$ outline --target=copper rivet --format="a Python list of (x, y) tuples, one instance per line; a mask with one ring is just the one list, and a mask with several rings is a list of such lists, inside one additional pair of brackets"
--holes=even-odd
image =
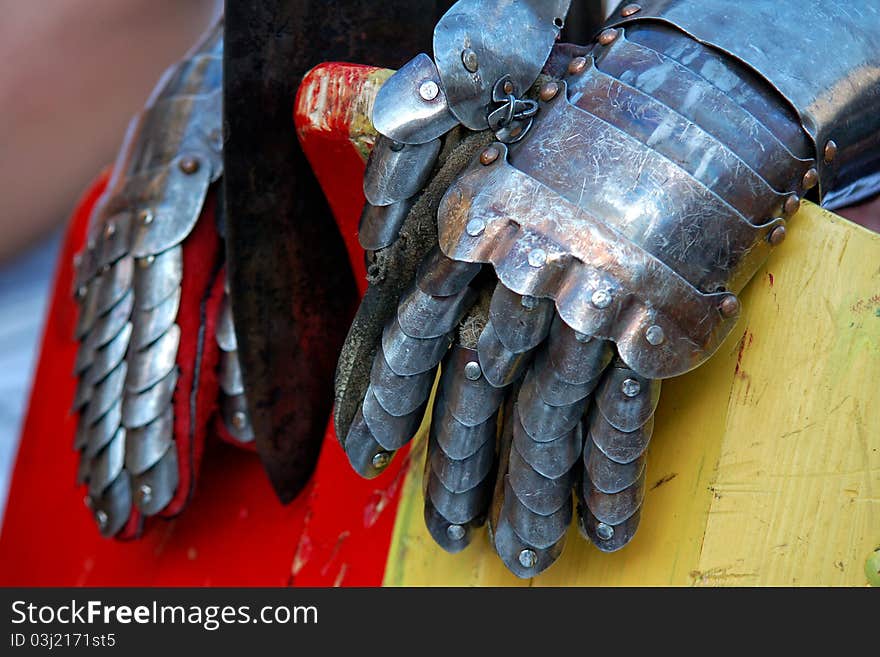
[(628, 17), (633, 15), (641, 11), (641, 5), (634, 3), (627, 5), (621, 10), (621, 15), (624, 17)]
[(511, 139), (515, 139), (519, 137), (522, 133), (522, 129), (523, 130), (521, 126), (518, 125), (511, 129), (510, 133), (510, 137)]
[(462, 51), (462, 61), (464, 66), (469, 72), (473, 73), (477, 71), (479, 67), (478, 58), (476, 52), (469, 48)]
[(508, 94), (512, 94), (514, 91), (514, 86), (512, 82), (513, 81), (508, 80), (504, 83), (503, 87), (504, 93)]
[(796, 213), (800, 208), (801, 202), (800, 198), (796, 195), (791, 195), (786, 199), (784, 206), (783, 211), (786, 216), (790, 216)]
[(243, 429), (247, 424), (247, 417), (245, 413), (241, 411), (238, 411), (233, 414), (232, 421), (232, 425), (237, 429)]
[(618, 34), (617, 30), (613, 29), (607, 29), (600, 33), (598, 38), (598, 42), (603, 46), (607, 46), (614, 42), (617, 38)]
[(814, 187), (818, 182), (818, 171), (814, 168), (810, 168), (805, 174), (802, 183), (804, 189), (808, 190)]
[(559, 91), (559, 87), (558, 83), (554, 82), (546, 82), (541, 88), (539, 94), (541, 101), (548, 102), (554, 98), (555, 98)]
[(180, 161), (179, 166), (182, 172), (188, 175), (192, 175), (198, 171), (200, 167), (200, 163), (198, 159), (190, 156), (186, 156)]
[(484, 165), (489, 165), (493, 163), (497, 160), (500, 155), (498, 148), (493, 146), (490, 146), (483, 151), (480, 156), (480, 162)]
[(837, 153), (838, 147), (835, 141), (830, 140), (826, 142), (824, 150), (824, 159), (826, 163), (831, 163), (835, 158)]
[(575, 57), (570, 63), (568, 68), (568, 72), (572, 75), (576, 75), (581, 73), (585, 70), (587, 63), (586, 58), (582, 57)]
[(105, 227), (104, 234), (106, 238), (110, 238), (114, 235), (116, 231), (116, 227), (113, 222), (109, 222)]
[(778, 226), (773, 229), (768, 237), (769, 243), (774, 247), (779, 245), (785, 240), (786, 234), (786, 230), (785, 226)]
[(735, 316), (740, 311), (740, 303), (738, 298), (734, 295), (730, 294), (723, 299), (720, 305), (720, 310), (723, 316), (727, 318)]

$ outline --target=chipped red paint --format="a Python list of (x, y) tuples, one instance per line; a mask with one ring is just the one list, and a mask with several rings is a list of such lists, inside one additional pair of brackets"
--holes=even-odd
[[(125, 542), (100, 538), (74, 484), (77, 457), (73, 449), (74, 421), (67, 411), (74, 393), (72, 372), (76, 349), (72, 336), (76, 310), (70, 294), (73, 255), (82, 247), (89, 211), (106, 184), (106, 175), (88, 192), (71, 222), (57, 272), (46, 330), (0, 539), (0, 585), (41, 586), (81, 585), (100, 586), (242, 586), (246, 585), (375, 586), (382, 582), (407, 459), (402, 453), (381, 477), (367, 482), (352, 472), (330, 426), (314, 479), (299, 498), (285, 508), (277, 501), (255, 455), (214, 440), (206, 449), (197, 489), (189, 507), (174, 520), (154, 520), (142, 539)], [(296, 113), (296, 123), (300, 139), (340, 226), (359, 280), (364, 280), (363, 255), (355, 237), (362, 203), (363, 141), (352, 142), (352, 101), (377, 69), (335, 64), (317, 68), (305, 79), (325, 82), (342, 91), (324, 99), (320, 114)], [(305, 98), (316, 108), (313, 85)]]
[(298, 137), (305, 153), (329, 202), (345, 242), (360, 291), (363, 295), (366, 285), (366, 275), (363, 252), (357, 241), (358, 220), (365, 201), (361, 187), (367, 151), (372, 145), (372, 138), (365, 133), (372, 107), (371, 87), (375, 89), (381, 69), (362, 65), (327, 63), (312, 69), (304, 78), (297, 95), (294, 111), (294, 118)]

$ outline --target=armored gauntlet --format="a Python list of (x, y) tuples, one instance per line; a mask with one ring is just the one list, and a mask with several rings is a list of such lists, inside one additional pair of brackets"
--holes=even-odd
[(253, 440), (246, 409), (231, 314), (224, 290), (222, 219), (214, 197), (222, 169), (221, 144), (222, 22), (217, 23), (186, 59), (166, 73), (141, 114), (133, 120), (106, 190), (92, 212), (85, 251), (76, 256), (75, 294), (80, 309), (76, 337), (80, 344), (75, 369), (78, 386), (73, 408), (79, 414), (75, 446), (80, 452), (78, 482), (88, 486), (86, 500), (102, 534), (130, 536), (140, 531), (142, 517), (179, 512), (189, 498), (208, 425), (218, 402), (226, 427), (219, 433), (230, 441), (246, 444)]
[[(741, 307), (737, 295), (785, 235), (786, 224), (807, 194), (840, 204), (876, 191), (878, 100), (880, 17), (871, 3), (715, 2), (655, 1), (619, 8), (590, 47), (555, 44), (570, 2), (460, 0), (435, 30), (434, 58), (420, 54), (386, 83), (375, 102), (373, 121), (380, 135), (366, 172), (361, 244), (368, 250), (370, 287), (347, 340), (337, 375), (336, 428), (352, 465), (362, 476), (375, 477), (421, 425), (438, 368), (425, 475), (425, 521), (432, 536), (448, 552), (462, 550), (487, 517), (495, 549), (508, 568), (520, 577), (534, 576), (558, 559), (575, 507), (581, 532), (602, 551), (620, 550), (636, 533), (645, 491), (645, 459), (662, 380), (692, 370), (711, 356), (735, 325)], [(788, 51), (809, 55), (793, 62)]]

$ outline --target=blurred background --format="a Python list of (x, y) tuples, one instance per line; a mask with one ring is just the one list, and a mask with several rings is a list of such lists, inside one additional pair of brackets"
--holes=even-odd
[(114, 159), (129, 121), (140, 110), (164, 69), (182, 57), (222, 7), (217, 0), (0, 0), (0, 156), (0, 311), (0, 519), (4, 509), (11, 470), (39, 344), (48, 295), (64, 225), (77, 200), (95, 176)]

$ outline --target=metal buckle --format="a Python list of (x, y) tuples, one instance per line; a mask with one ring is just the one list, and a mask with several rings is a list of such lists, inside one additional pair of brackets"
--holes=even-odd
[(490, 112), (487, 119), (490, 127), (499, 141), (508, 144), (517, 142), (525, 136), (531, 127), (533, 118), (538, 113), (538, 103), (534, 100), (518, 98), (516, 88), (509, 74), (500, 78), (493, 87), (492, 101), (497, 108)]

